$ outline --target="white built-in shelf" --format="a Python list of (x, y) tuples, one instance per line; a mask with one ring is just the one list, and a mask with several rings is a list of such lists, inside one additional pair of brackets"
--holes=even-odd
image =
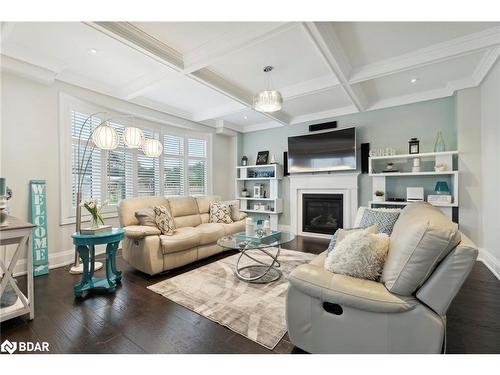
[(396, 159), (403, 159), (424, 158), (428, 158), (426, 157), (432, 158), (438, 156), (454, 155), (458, 155), (458, 151), (446, 151), (442, 152), (431, 152), (427, 153), (411, 154), (402, 154), (386, 156), (380, 156), (370, 157), (370, 159), (375, 160)]
[(458, 174), (458, 171), (445, 171), (441, 172), (433, 171), (425, 171), (421, 172), (388, 172), (374, 173), (370, 173), (369, 176), (383, 176), (387, 177), (392, 176), (415, 176), (436, 175), (454, 175)]
[(238, 197), (235, 199), (242, 200), (251, 200), (268, 201), (273, 201), (280, 198), (264, 198), (246, 197)]
[[(409, 204), (415, 202), (402, 201), (396, 202), (398, 201), (381, 201), (383, 202), (375, 201), (370, 201), (369, 204), (370, 206), (375, 205), (386, 205), (401, 206), (405, 206)], [(439, 207), (458, 207), (458, 203), (429, 203), (434, 206)]]
[(254, 181), (261, 180), (276, 180), (279, 178), (273, 177), (255, 177), (251, 178), (236, 178), (237, 181), (247, 181), (256, 180)]
[(250, 213), (254, 213), (271, 214), (277, 214), (282, 212), (280, 211), (276, 211), (260, 210), (242, 209), (240, 209), (240, 211)]
[(247, 168), (252, 168), (250, 169), (259, 168), (274, 168), (275, 165), (278, 165), (276, 164), (264, 164), (262, 165), (253, 165), (241, 166), (237, 166), (238, 169)]

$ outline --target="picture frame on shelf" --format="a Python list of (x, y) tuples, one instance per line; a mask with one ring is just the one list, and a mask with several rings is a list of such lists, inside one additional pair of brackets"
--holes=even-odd
[(256, 161), (256, 165), (264, 165), (268, 164), (269, 156), (269, 151), (259, 151), (257, 155)]
[(254, 184), (253, 191), (253, 197), (256, 198), (262, 198), (264, 193), (263, 188), (263, 186), (259, 184), (255, 185)]

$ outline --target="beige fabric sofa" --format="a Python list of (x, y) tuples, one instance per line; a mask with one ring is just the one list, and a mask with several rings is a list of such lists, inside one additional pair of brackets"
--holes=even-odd
[(408, 206), (401, 212), (391, 235), (389, 252), (380, 283), (327, 272), (324, 268), (326, 252), (321, 254), (310, 263), (299, 266), (290, 274), (286, 310), (289, 335), (293, 344), (311, 353), (440, 353), (445, 346), (446, 311), (470, 272), (477, 257), (478, 249), (467, 237), (459, 232), (457, 226), (437, 209), (426, 203), (416, 203)]
[[(121, 200), (118, 209), (120, 224), (125, 230), (125, 238), (122, 243), (122, 251), (124, 259), (135, 268), (145, 273), (152, 275), (191, 263), (197, 260), (222, 252), (224, 249), (216, 244), (217, 240), (222, 236), (244, 231), (246, 213), (240, 213), (237, 221), (231, 224), (209, 223), (209, 203), (222, 200), (219, 196), (204, 196), (202, 197), (140, 197)], [(135, 215), (137, 210), (158, 205), (169, 205), (176, 225), (176, 230), (173, 236), (162, 235), (156, 227), (140, 225)]]

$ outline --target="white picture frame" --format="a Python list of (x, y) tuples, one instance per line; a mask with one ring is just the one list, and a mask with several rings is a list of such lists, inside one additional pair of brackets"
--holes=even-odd
[(254, 185), (253, 190), (253, 197), (256, 198), (261, 198), (262, 196), (263, 188), (262, 190), (262, 185)]

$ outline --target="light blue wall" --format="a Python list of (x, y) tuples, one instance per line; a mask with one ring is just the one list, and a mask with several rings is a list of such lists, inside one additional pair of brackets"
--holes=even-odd
[[(359, 152), (360, 143), (370, 142), (370, 148), (395, 147), (398, 153), (408, 153), (408, 139), (417, 136), (420, 140), (420, 152), (427, 152), (433, 151), (436, 134), (441, 129), (445, 141), (447, 150), (457, 150), (457, 133), (455, 103), (455, 97), (440, 99), (373, 111), (337, 117), (338, 128), (355, 126), (357, 130), (358, 164), (360, 169)], [(246, 155), (249, 159), (250, 164), (254, 163), (258, 151), (270, 150), (270, 154), (274, 154), (278, 163), (283, 163), (283, 152), (287, 150), (287, 138), (291, 136), (308, 134), (308, 124), (292, 125), (244, 134), (238, 138), (239, 143), (238, 147), (239, 157)], [(361, 174), (359, 180), (359, 205), (366, 205), (371, 198), (371, 178), (367, 175)], [(288, 178), (284, 178), (281, 189), (284, 200), (284, 211), (280, 218), (280, 224), (286, 225), (290, 224), (289, 201), (289, 187)], [(433, 181), (420, 181), (420, 186), (425, 185), (426, 190), (432, 189)], [(407, 183), (413, 182), (406, 180)]]

